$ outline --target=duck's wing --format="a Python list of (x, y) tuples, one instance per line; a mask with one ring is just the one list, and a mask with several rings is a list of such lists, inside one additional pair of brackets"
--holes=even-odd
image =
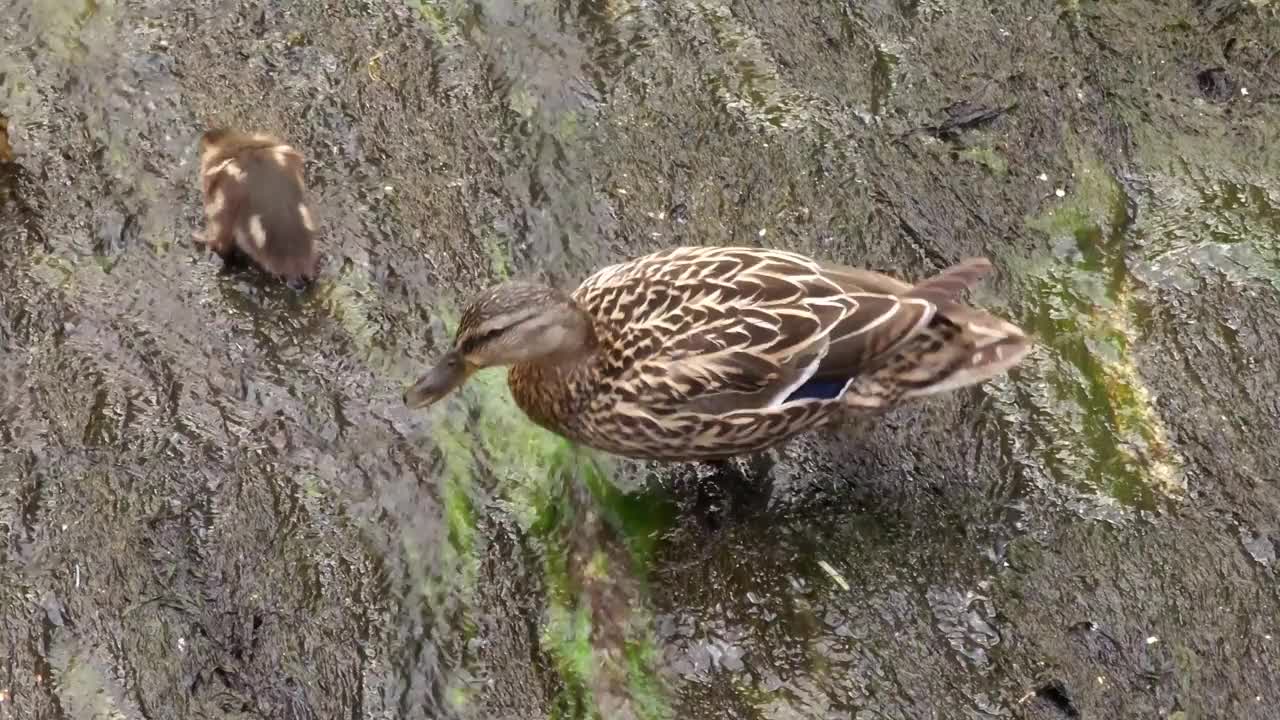
[(852, 292), (825, 274), (822, 266), (803, 256), (779, 251), (739, 248), (679, 248), (601, 271), (584, 283), (576, 295), (602, 323), (618, 329), (605, 334), (617, 361), (613, 392), (626, 403), (678, 412), (720, 414), (743, 409), (761, 409), (796, 400), (837, 398), (862, 357), (872, 357), (900, 343), (930, 320), (934, 306), (926, 300), (865, 291)]
[(829, 277), (851, 291), (862, 288), (891, 292), (902, 298), (926, 302), (933, 308), (928, 321), (911, 333), (901, 335), (894, 343), (877, 346), (869, 342), (833, 343), (831, 351), (814, 378), (832, 383), (846, 380), (842, 396), (849, 407), (873, 411), (883, 410), (904, 398), (926, 396), (983, 382), (1016, 366), (1034, 345), (1020, 328), (989, 313), (963, 304), (960, 297), (993, 269), (989, 261), (982, 258), (966, 259), (912, 286), (872, 271), (835, 267), (826, 268)]
[(854, 317), (832, 335), (832, 348), (826, 360), (815, 375), (816, 379), (845, 380), (874, 370), (890, 358), (908, 341), (929, 326), (941, 307), (944, 312), (958, 305), (961, 293), (970, 288), (991, 270), (990, 262), (980, 257), (963, 261), (913, 285), (877, 272), (847, 267), (823, 265), (822, 270), (824, 277), (836, 284), (851, 297), (871, 303), (873, 297), (883, 298), (878, 304), (886, 306), (883, 321), (878, 323), (871, 317)]

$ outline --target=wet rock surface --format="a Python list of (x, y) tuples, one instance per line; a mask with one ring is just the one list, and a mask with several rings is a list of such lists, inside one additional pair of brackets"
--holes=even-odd
[[(0, 372), (0, 717), (422, 718), (661, 715), (650, 693), (659, 685), (672, 713), (687, 718), (1271, 718), (1277, 705), (1279, 396), (1280, 21), (1265, 3), (1022, 3), (995, 9), (956, 3), (686, 2), (3, 3), (0, 52)], [(496, 381), (428, 416), (399, 406), (402, 387), (447, 341), (450, 307), (506, 274), (535, 274), (568, 286), (597, 265), (675, 243), (733, 243), (782, 247), (918, 278), (969, 255), (989, 255), (1000, 271), (974, 298), (1037, 333), (1043, 347), (1007, 379), (794, 443), (739, 472), (623, 464), (614, 480), (632, 495), (559, 498), (527, 478), (536, 459)], [(195, 140), (215, 122), (274, 131), (304, 150), (325, 260), (317, 288), (301, 296), (249, 272), (227, 274), (186, 240), (200, 220)], [(584, 647), (631, 669), (615, 677), (582, 673)]]

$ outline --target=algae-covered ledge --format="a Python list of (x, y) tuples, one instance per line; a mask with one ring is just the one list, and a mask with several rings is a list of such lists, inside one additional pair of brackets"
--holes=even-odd
[[(15, 581), (0, 588), (0, 631), (11, 640), (10, 672), (0, 674), (0, 719), (96, 711), (122, 717), (789, 717), (1268, 718), (1276, 704), (1275, 520), (1277, 328), (1276, 20), (1267, 2), (1020, 3), (982, 8), (934, 3), (616, 2), (265, 3), (245, 6), (167, 2), (18, 4), (0, 36), (0, 100), (13, 156), (0, 152), (0, 316), (0, 520)], [(459, 304), (502, 276), (536, 276), (570, 287), (596, 266), (678, 243), (775, 246), (919, 279), (967, 255), (991, 256), (999, 273), (975, 300), (1035, 331), (1040, 347), (1017, 372), (978, 391), (788, 445), (767, 469), (625, 464), (573, 448), (523, 420), (496, 372), (429, 413), (404, 413), (399, 394), (447, 345)], [(305, 150), (329, 259), (313, 293), (301, 301), (246, 277), (225, 277), (184, 242), (199, 220), (194, 139), (215, 119), (280, 132)]]

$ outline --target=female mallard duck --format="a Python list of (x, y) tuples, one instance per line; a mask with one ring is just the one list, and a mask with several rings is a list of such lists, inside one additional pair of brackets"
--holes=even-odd
[(481, 368), (510, 364), (509, 385), (516, 402), (533, 421), (576, 442), (625, 457), (677, 461), (716, 460), (763, 450), (834, 420), (846, 412), (880, 413), (905, 400), (977, 384), (1013, 367), (1030, 351), (1031, 343), (1019, 327), (961, 303), (958, 296), (992, 268), (986, 259), (969, 259), (913, 286), (875, 272), (822, 264), (791, 252), (748, 248), (680, 247), (605, 268), (587, 278), (571, 296), (545, 286), (511, 281), (487, 290), (464, 312), (451, 350), (403, 396), (414, 409), (435, 403)]

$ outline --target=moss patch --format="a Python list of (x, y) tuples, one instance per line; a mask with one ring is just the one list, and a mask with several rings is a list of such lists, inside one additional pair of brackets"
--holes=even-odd
[(1052, 352), (1028, 363), (1027, 371), (1043, 380), (1049, 391), (1035, 400), (1039, 408), (1033, 421), (1044, 426), (1038, 436), (1056, 439), (1040, 449), (1046, 466), (1061, 480), (1093, 489), (1130, 506), (1153, 508), (1159, 497), (1178, 497), (1184, 490), (1181, 459), (1172, 448), (1133, 358), (1132, 348), (1136, 338), (1132, 279), (1127, 271), (1122, 243), (1131, 222), (1123, 191), (1099, 159), (1078, 152), (1072, 188), (1042, 214), (1027, 219), (1027, 226), (1048, 236), (1055, 256), (1026, 273), (1035, 307), (1025, 323)]

